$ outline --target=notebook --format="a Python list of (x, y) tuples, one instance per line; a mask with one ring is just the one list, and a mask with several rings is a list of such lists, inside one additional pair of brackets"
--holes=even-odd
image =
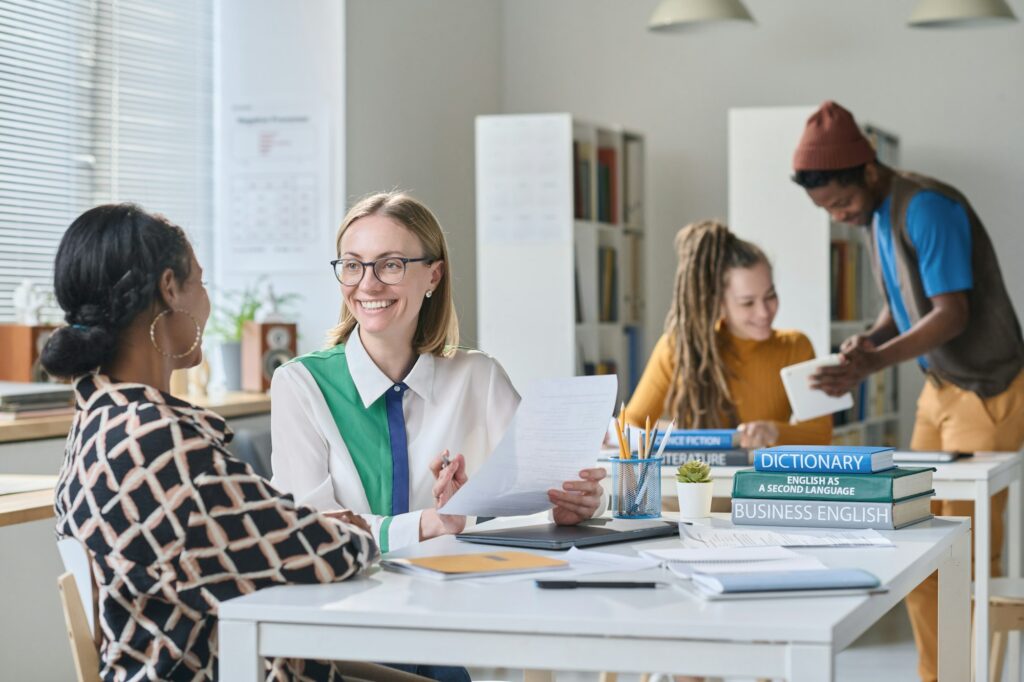
[(692, 576), (691, 581), (697, 592), (709, 598), (732, 595), (738, 597), (772, 596), (831, 595), (839, 593), (854, 593), (878, 589), (881, 581), (873, 574), (861, 569), (826, 568), (815, 570), (739, 573), (720, 573), (716, 574), (696, 573)]
[(568, 561), (522, 552), (503, 551), (497, 552), (433, 556), (429, 557), (386, 559), (381, 561), (381, 566), (387, 569), (443, 580), (480, 577), (518, 573), (565, 569), (569, 567)]
[(810, 377), (821, 367), (839, 365), (839, 355), (832, 355), (820, 358), (816, 358), (780, 369), (780, 375), (796, 421), (804, 421), (824, 415), (841, 411), (853, 407), (853, 394), (847, 393), (839, 397), (833, 397), (818, 389), (810, 389)]
[(582, 547), (678, 535), (678, 523), (660, 520), (593, 519), (574, 526), (560, 526), (553, 523), (500, 530), (467, 532), (456, 535), (457, 540), (475, 543), (552, 550), (566, 550), (572, 547)]

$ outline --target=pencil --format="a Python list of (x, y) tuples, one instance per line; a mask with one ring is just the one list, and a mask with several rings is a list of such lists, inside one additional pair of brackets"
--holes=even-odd
[(651, 422), (649, 414), (646, 419), (645, 440), (645, 456), (649, 456), (650, 451), (652, 442), (651, 431)]

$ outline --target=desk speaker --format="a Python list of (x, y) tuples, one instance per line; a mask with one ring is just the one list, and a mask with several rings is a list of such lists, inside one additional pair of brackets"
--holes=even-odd
[(51, 380), (42, 367), (39, 361), (42, 350), (55, 327), (51, 325), (38, 325), (0, 324), (0, 380), (26, 382), (42, 382)]
[(278, 367), (296, 356), (296, 344), (297, 332), (295, 323), (259, 323), (250, 321), (244, 324), (242, 339), (242, 390), (265, 392), (269, 389), (273, 373)]

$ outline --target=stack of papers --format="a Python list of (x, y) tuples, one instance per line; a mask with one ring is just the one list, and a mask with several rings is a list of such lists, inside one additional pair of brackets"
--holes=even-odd
[(791, 550), (780, 547), (735, 547), (731, 548), (704, 548), (653, 550), (641, 551), (642, 555), (660, 561), (677, 576), (688, 579), (694, 578), (696, 574), (714, 575), (736, 573), (755, 573), (818, 570), (825, 568), (824, 564), (815, 557), (805, 556)]
[(763, 530), (705, 527), (680, 524), (680, 538), (685, 548), (766, 547), (864, 547), (868, 546), (893, 547), (893, 542), (872, 529), (842, 530), (802, 530), (798, 532), (782, 532)]

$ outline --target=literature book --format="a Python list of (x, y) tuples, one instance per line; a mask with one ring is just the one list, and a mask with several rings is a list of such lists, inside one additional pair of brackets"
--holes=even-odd
[(711, 466), (741, 466), (745, 467), (750, 465), (750, 455), (748, 451), (743, 449), (703, 450), (683, 450), (669, 451), (667, 447), (662, 456), (662, 467), (677, 467), (693, 460), (704, 462)]
[(835, 528), (866, 528), (888, 530), (898, 529), (931, 517), (930, 500), (935, 491), (929, 491), (918, 496), (895, 502), (853, 502), (732, 498), (732, 520), (735, 525), (757, 525)]
[(861, 502), (891, 502), (922, 494), (932, 489), (932, 473), (936, 469), (929, 468), (895, 468), (869, 475), (840, 473), (823, 474), (794, 472), (790, 473), (764, 472), (746, 470), (737, 472), (733, 479), (733, 497), (769, 499), (856, 501)]
[(792, 445), (756, 450), (754, 454), (754, 466), (759, 471), (824, 473), (840, 472), (866, 474), (893, 468), (893, 449), (888, 447), (856, 446), (847, 446), (841, 445), (827, 446)]
[[(708, 451), (713, 450), (730, 450), (734, 448), (737, 434), (736, 430), (720, 429), (695, 429), (691, 430), (672, 430), (665, 451), (692, 450)], [(655, 434), (652, 447), (657, 451), (666, 432), (659, 429)]]
[(381, 561), (381, 566), (387, 569), (443, 580), (501, 575), (517, 573), (564, 569), (569, 567), (569, 562), (526, 552), (510, 551), (433, 556), (429, 557), (385, 559)]

